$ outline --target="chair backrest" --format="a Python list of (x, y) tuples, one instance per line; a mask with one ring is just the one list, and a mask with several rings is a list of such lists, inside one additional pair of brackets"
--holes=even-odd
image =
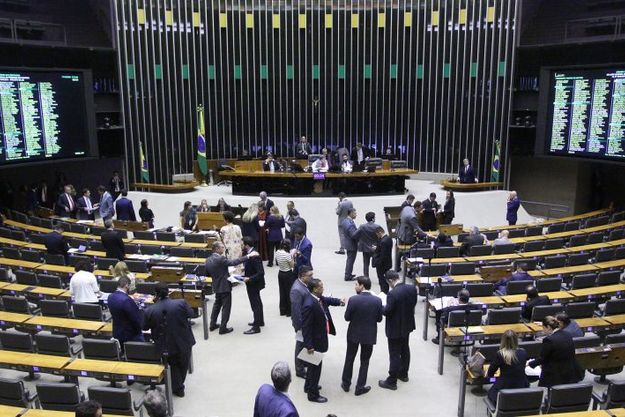
[(473, 346), (471, 354), (474, 355), (479, 351), (484, 358), (485, 358), (485, 362), (490, 363), (495, 359), (500, 348), (499, 344), (493, 344), (491, 345), (479, 345)]
[(488, 245), (474, 245), (470, 247), (469, 252), (469, 256), (486, 256), (491, 255), (493, 249), (492, 246)]
[(73, 303), (72, 307), (74, 318), (79, 319), (90, 320), (103, 321), (104, 316), (102, 308), (99, 304), (81, 303)]
[(565, 311), (571, 319), (584, 318), (588, 318), (593, 317), (595, 310), (596, 306), (594, 302), (574, 302), (565, 304)]
[(15, 273), (16, 281), (19, 284), (33, 286), (38, 286), (38, 281), (35, 272), (30, 271), (26, 270), (15, 270), (14, 275)]
[(558, 224), (553, 224), (549, 226), (548, 225), (548, 230), (547, 232), (548, 234), (559, 233), (564, 231), (564, 223), (556, 223)]
[(586, 244), (588, 236), (584, 234), (580, 235), (578, 235), (572, 236), (569, 240), (569, 246), (572, 247), (581, 246)]
[(625, 343), (625, 333), (621, 332), (622, 333), (614, 334), (610, 334), (606, 335), (604, 342), (604, 345), (616, 344), (620, 344)]
[(606, 302), (604, 311), (604, 315), (608, 316), (610, 315), (625, 314), (625, 299), (611, 299)]
[(105, 251), (105, 249), (101, 241), (99, 240), (91, 240), (89, 244), (89, 246), (90, 250), (97, 251)]
[(104, 270), (108, 270), (110, 266), (115, 266), (119, 260), (114, 258), (98, 258), (100, 257), (96, 258), (96, 265), (97, 269)]
[(2, 297), (2, 301), (5, 311), (12, 312), (30, 314), (30, 308), (28, 302), (25, 297), (21, 296), (10, 296), (4, 295)]
[(4, 268), (0, 268), (0, 281), (8, 282), (10, 279), (8, 272), (8, 269)]
[(486, 231), (482, 232), (486, 239), (490, 241), (497, 239), (499, 235), (499, 231), (495, 231), (497, 230), (493, 231)]
[(575, 349), (583, 348), (596, 347), (601, 345), (601, 339), (598, 335), (590, 333), (586, 335), (578, 337), (573, 337), (573, 340)]
[(565, 223), (564, 227), (564, 231), (571, 231), (578, 230), (580, 227), (580, 222), (578, 221), (571, 221), (573, 222), (569, 222)]
[(620, 246), (615, 249), (614, 259), (625, 259), (625, 246)]
[(0, 343), (3, 349), (6, 350), (34, 353), (34, 349), (32, 337), (30, 334), (21, 332), (8, 330), (0, 332)]
[(86, 234), (87, 232), (87, 228), (85, 225), (81, 224), (74, 223), (70, 223), (69, 228), (70, 232), (77, 233)]
[(49, 334), (37, 333), (39, 334), (34, 335), (38, 354), (42, 354), (71, 357), (70, 342), (68, 336)]
[(526, 229), (526, 236), (538, 236), (543, 234), (543, 226), (531, 226)]
[(606, 391), (606, 401), (605, 408), (607, 409), (624, 407), (625, 403), (625, 381), (611, 381)]
[(564, 306), (560, 304), (554, 304), (556, 305), (535, 306), (532, 310), (531, 322), (538, 322), (542, 321), (545, 317), (550, 315), (554, 316), (558, 313), (564, 311)]
[(45, 244), (45, 237), (46, 235), (44, 233), (34, 232), (30, 234), (30, 240), (32, 243), (41, 244)]
[(101, 387), (97, 386), (92, 386), (88, 388), (88, 394), (89, 400), (97, 401), (102, 407), (103, 414), (122, 415), (134, 416), (133, 407), (130, 389), (126, 388)]
[(29, 405), (27, 397), (27, 393), (24, 387), (24, 383), (20, 380), (16, 380), (5, 378), (0, 378), (0, 404), (4, 405), (24, 408), (28, 408)]
[(586, 229), (587, 228), (594, 227), (608, 224), (609, 220), (610, 220), (610, 216), (606, 215), (605, 216), (601, 216), (588, 219), (585, 224)]
[(439, 297), (455, 297), (462, 288), (462, 283), (444, 283), (439, 286), (435, 288), (434, 293)]
[(540, 388), (523, 388), (519, 389), (503, 389), (498, 392), (497, 408), (494, 416), (500, 417), (539, 414), (543, 396), (543, 390)]
[(514, 253), (517, 244), (511, 243), (507, 244), (503, 244), (495, 245), (493, 248), (493, 252), (495, 255), (500, 254), (510, 254)]
[(457, 247), (438, 247), (436, 251), (436, 257), (438, 258), (459, 257), (459, 248)]
[(90, 229), (90, 233), (93, 235), (97, 236), (101, 236), (106, 230), (105, 228), (94, 226), (93, 225)]
[(185, 273), (189, 274), (193, 274), (201, 276), (206, 276), (206, 269), (204, 264), (196, 264), (186, 263), (182, 265), (185, 272)]
[(4, 246), (2, 249), (2, 256), (6, 258), (19, 260), (21, 259), (21, 255), (19, 250), (16, 248)]
[(553, 386), (549, 389), (547, 403), (544, 411), (547, 413), (562, 413), (578, 411), (584, 411), (588, 410), (592, 395), (593, 386), (589, 383), (578, 383), (574, 384), (565, 384)]
[(442, 276), (446, 274), (447, 270), (447, 264), (435, 264), (429, 265), (424, 263), (420, 268), (419, 275), (425, 277), (433, 277)]
[[(184, 257), (193, 257), (195, 256), (194, 252), (194, 248), (182, 247), (171, 247), (169, 252), (171, 256)], [(433, 254), (434, 250), (429, 248), (425, 248), (431, 250)], [(418, 256), (423, 256), (421, 255), (415, 255)]]
[(481, 325), (482, 321), (482, 310), (470, 310), (467, 316), (466, 311), (462, 310), (458, 310), (456, 311), (450, 311), (448, 318), (448, 327), (458, 327), (473, 326), (477, 326)]
[(156, 232), (156, 240), (161, 241), (175, 242), (176, 240), (176, 234), (171, 232)]
[(561, 255), (556, 255), (554, 256), (548, 256), (544, 258), (544, 267), (545, 269), (556, 268), (560, 268), (565, 266), (567, 261), (567, 256)]
[[(52, 219), (48, 218), (42, 218), (41, 221), (41, 227), (49, 229), (51, 229), (54, 227), (54, 223)], [(62, 226), (65, 224), (61, 223), (59, 224)]]
[(506, 285), (506, 293), (509, 295), (522, 294), (526, 293), (527, 287), (534, 284), (534, 280), (520, 280), (516, 281), (509, 281)]
[(604, 240), (604, 233), (602, 232), (595, 232), (590, 234), (589, 233), (587, 240), (587, 244), (593, 244), (602, 243)]
[(618, 229), (614, 229), (609, 232), (608, 239), (610, 241), (622, 239), (625, 231), (625, 229), (621, 228), (616, 228)]
[(99, 285), (100, 291), (104, 292), (105, 293), (112, 293), (116, 291), (118, 287), (118, 285), (117, 280), (113, 279), (100, 279), (99, 281)]
[(125, 261), (128, 267), (131, 272), (146, 273), (148, 272), (148, 265), (146, 261), (140, 260), (127, 260)]
[(63, 282), (61, 277), (55, 275), (43, 274), (37, 274), (37, 278), (40, 286), (51, 288), (55, 288), (59, 289), (63, 288)]
[(163, 253), (163, 250), (161, 246), (153, 245), (140, 245), (140, 248), (141, 254), (148, 255), (158, 255)]
[(120, 349), (118, 341), (114, 339), (105, 340), (97, 339), (83, 339), (82, 345), (83, 347), (83, 354), (85, 359), (110, 360), (116, 361), (120, 360)]
[(583, 265), (588, 264), (590, 256), (588, 253), (575, 253), (568, 256), (568, 266), (570, 266)]
[(541, 349), (542, 349), (542, 341), (536, 340), (530, 340), (528, 341), (520, 341), (518, 346), (524, 349), (525, 349), (528, 355), (528, 358), (535, 358), (539, 357)]
[(461, 243), (465, 242), (469, 235), (469, 233), (460, 233), (459, 235), (458, 233), (457, 239), (458, 243)]
[(510, 239), (514, 238), (518, 238), (526, 236), (525, 235), (525, 229), (521, 228), (519, 229), (510, 229), (509, 232), (509, 237)]
[(207, 241), (207, 235), (203, 234), (198, 234), (192, 233), (184, 236), (184, 240), (185, 242), (194, 243), (206, 243)]
[(597, 251), (595, 255), (595, 262), (601, 262), (613, 260), (615, 255), (615, 249), (613, 248), (605, 248)]
[(140, 248), (138, 244), (125, 243), (124, 246), (125, 251), (126, 255), (135, 254), (139, 254), (140, 250)]
[(156, 344), (147, 342), (127, 342), (124, 344), (125, 356), (127, 361), (145, 363), (162, 363), (161, 356)]
[(42, 258), (42, 252), (38, 250), (30, 250), (25, 249), (21, 250), (21, 259), (25, 261), (34, 262), (41, 262)]
[(78, 255), (70, 254), (68, 258), (68, 264), (75, 267), (78, 263), (78, 262), (85, 261), (89, 262), (90, 264), (94, 262), (92, 260), (90, 257)]
[(620, 282), (621, 270), (612, 270), (610, 271), (601, 271), (597, 276), (596, 281), (596, 285), (598, 286), (618, 284)]
[[(429, 259), (434, 258), (435, 254), (435, 249), (430, 247), (425, 247), (427, 248), (416, 248), (411, 250), (410, 252), (410, 256), (413, 257), (420, 257), (425, 259)], [(186, 249), (184, 248), (178, 248), (181, 249)]]
[(564, 245), (564, 239), (562, 238), (556, 238), (552, 239), (548, 239), (544, 241), (544, 248), (545, 250), (558, 249), (562, 248)]
[(64, 256), (59, 254), (54, 254), (44, 253), (44, 260), (46, 264), (56, 265), (60, 265), (62, 266), (66, 265)]
[(68, 411), (75, 411), (76, 406), (82, 401), (83, 397), (77, 385), (73, 383), (42, 383), (36, 385), (37, 394), (42, 408), (47, 410)]
[(521, 307), (513, 307), (511, 308), (493, 309), (489, 310), (487, 316), (486, 323), (490, 325), (501, 324), (508, 324), (517, 323), (521, 321)]
[(142, 240), (156, 240), (154, 232), (144, 231), (133, 231), (133, 236), (134, 234), (135, 239)]
[(545, 292), (549, 292), (560, 291), (562, 286), (562, 282), (563, 282), (562, 278), (554, 277), (548, 278), (543, 278), (536, 280), (536, 287), (539, 293)]
[(470, 275), (475, 273), (476, 268), (476, 264), (472, 262), (465, 262), (461, 263), (452, 263), (450, 266), (449, 275)]
[(24, 231), (20, 230), (12, 230), (11, 233), (11, 238), (15, 240), (26, 241), (26, 235)]
[(571, 284), (571, 289), (580, 289), (594, 287), (596, 283), (596, 279), (597, 275), (593, 273), (585, 273), (583, 274), (578, 274), (573, 276)]
[(64, 300), (47, 300), (45, 299), (40, 301), (41, 314), (45, 316), (64, 317), (70, 317), (70, 312), (69, 303)]
[(480, 297), (489, 296), (493, 295), (494, 289), (494, 283), (474, 282), (467, 283), (465, 288), (469, 291), (471, 297)]
[(525, 264), (526, 270), (526, 271), (535, 270), (537, 269), (538, 262), (537, 258), (524, 258), (521, 260), (517, 260), (513, 262), (513, 267), (515, 270), (517, 266), (520, 262), (521, 263)]
[(155, 282), (136, 282), (136, 292), (140, 294), (144, 294), (155, 295), (156, 293), (156, 289), (157, 283)]

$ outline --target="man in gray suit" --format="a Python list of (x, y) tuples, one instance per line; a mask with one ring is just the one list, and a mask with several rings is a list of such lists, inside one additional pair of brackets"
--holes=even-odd
[(359, 226), (359, 237), (357, 249), (363, 254), (363, 276), (369, 277), (369, 267), (371, 259), (375, 251), (378, 241), (376, 231), (380, 226), (375, 223), (375, 212), (368, 212), (365, 216), (366, 223)]
[(348, 216), (348, 210), (353, 208), (352, 202), (346, 198), (346, 195), (343, 191), (338, 194), (339, 201), (336, 209), (336, 213), (338, 217), (338, 228), (340, 247), (339, 251), (335, 251), (336, 254), (346, 254), (343, 245), (343, 240), (342, 223), (344, 219)]
[[(253, 257), (259, 256), (258, 252), (252, 252), (238, 259), (228, 260), (225, 255), (225, 245), (220, 241), (215, 241), (212, 246), (212, 252), (211, 256), (207, 258), (205, 263), (207, 275), (212, 277), (212, 286), (215, 293), (215, 302), (212, 310), (209, 329), (212, 331), (219, 328), (219, 334), (226, 334), (232, 332), (233, 328), (228, 328), (227, 324), (230, 317), (232, 284), (228, 281), (229, 273), (228, 267), (238, 265)], [(220, 310), (222, 314), (221, 324), (216, 323)]]
[(354, 280), (355, 276), (352, 272), (357, 253), (358, 242), (361, 231), (355, 226), (354, 220), (357, 215), (356, 209), (350, 208), (348, 211), (348, 215), (341, 224), (343, 233), (343, 247), (345, 248), (347, 255), (344, 279), (346, 281), (350, 281)]
[(399, 243), (413, 245), (416, 241), (418, 236), (420, 238), (426, 236), (425, 232), (421, 229), (418, 223), (416, 208), (412, 206), (405, 206), (400, 213), (400, 220), (397, 232), (397, 236)]
[(306, 379), (306, 373), (305, 362), (297, 358), (300, 351), (304, 348), (302, 330), (302, 319), (301, 315), (302, 305), (306, 297), (310, 295), (310, 291), (308, 289), (308, 285), (313, 277), (313, 271), (311, 267), (305, 265), (300, 268), (298, 278), (293, 284), (290, 291), (291, 311), (291, 315), (292, 325), (296, 333), (295, 354), (295, 362), (296, 376)]

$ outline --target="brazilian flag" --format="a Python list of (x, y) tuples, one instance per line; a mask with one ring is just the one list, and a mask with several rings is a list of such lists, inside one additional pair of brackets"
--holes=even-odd
[(491, 172), (491, 182), (499, 182), (500, 162), (500, 156), (501, 146), (500, 141), (496, 141), (495, 144), (495, 151)]
[(149, 182), (149, 174), (147, 162), (143, 150), (142, 144), (140, 141), (140, 157), (141, 173), (141, 177), (144, 182)]
[(206, 143), (205, 139), (204, 118), (204, 109), (202, 105), (197, 108), (198, 116), (198, 126), (197, 149), (197, 158), (198, 166), (203, 176), (207, 176), (208, 170), (206, 155)]

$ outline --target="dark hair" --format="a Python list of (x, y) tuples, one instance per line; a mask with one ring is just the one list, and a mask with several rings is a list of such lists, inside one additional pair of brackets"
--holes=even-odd
[(291, 241), (288, 239), (283, 239), (280, 243), (280, 249), (281, 249), (288, 252), (291, 248)]
[(274, 386), (278, 391), (282, 392), (286, 392), (291, 382), (291, 375), (290, 370), (286, 362), (277, 362), (273, 367), (271, 373), (271, 378)]
[(457, 294), (459, 302), (465, 304), (469, 302), (470, 298), (470, 294), (468, 290), (463, 288)]
[(316, 288), (320, 286), (322, 281), (320, 279), (314, 278), (308, 283), (308, 288), (310, 292), (313, 292)]
[(57, 231), (63, 232), (64, 231), (64, 227), (62, 222), (59, 221), (54, 224), (54, 230)]
[(439, 244), (443, 244), (446, 243), (448, 236), (443, 232), (439, 232), (438, 236), (437, 236), (436, 240)]
[(107, 190), (105, 186), (101, 185), (97, 187), (98, 192), (102, 192), (103, 193)]
[(289, 215), (294, 216), (299, 216), (299, 212), (295, 209), (291, 209), (290, 211), (289, 209)]
[(346, 194), (343, 192), (339, 192), (338, 197), (339, 198), (341, 199), (346, 197)]
[(83, 188), (82, 193), (83, 195), (90, 191), (89, 188)]
[(223, 242), (218, 240), (219, 241), (214, 241), (211, 247), (212, 251), (216, 251), (219, 247), (224, 246)]
[(408, 194), (406, 198), (406, 200), (414, 200), (415, 198), (416, 197), (412, 194)]
[(431, 192), (429, 196), (431, 199), (432, 197), (436, 198), (436, 194), (437, 193)]
[(121, 195), (124, 197), (126, 197), (128, 194), (128, 190), (126, 189), (122, 189), (121, 191)]
[(226, 211), (222, 213), (224, 220), (229, 223), (233, 223), (235, 218), (235, 216), (233, 212), (229, 211)]
[(75, 272), (83, 271), (92, 272), (94, 271), (93, 266), (90, 261), (86, 260), (81, 260), (76, 263), (76, 264), (74, 268)]
[(78, 404), (75, 409), (75, 417), (95, 417), (98, 411), (102, 408), (100, 403), (96, 401), (92, 400), (87, 400), (89, 401), (84, 401)]
[(375, 231), (377, 233), (385, 233), (385, 231), (383, 227), (379, 226), (378, 226)]
[(450, 193), (450, 198), (451, 200), (455, 200), (454, 193), (452, 190), (449, 190), (448, 193)]
[(156, 296), (160, 299), (164, 299), (168, 297), (169, 293), (169, 288), (166, 282), (158, 282), (156, 285), (155, 292)]
[(192, 205), (191, 201), (185, 201), (183, 207), (183, 211), (188, 210)]
[(571, 322), (571, 320), (569, 316), (566, 312), (561, 312), (556, 315), (556, 320), (560, 322), (565, 326), (568, 326)]
[(399, 275), (396, 271), (392, 270), (390, 270), (385, 273), (385, 279), (388, 281), (394, 281), (399, 279)]
[(371, 222), (375, 220), (375, 213), (373, 212), (367, 212), (365, 215), (365, 219), (367, 222)]
[(141, 203), (140, 203), (142, 207), (146, 207), (147, 209), (148, 203), (147, 199), (145, 199), (141, 200)]
[(247, 246), (252, 247), (254, 246), (254, 240), (250, 237), (248, 236), (244, 236), (242, 240), (243, 244)]
[(356, 209), (352, 207), (353, 208), (349, 208), (347, 212), (348, 215), (350, 215), (355, 212), (356, 212)]
[(305, 265), (303, 266), (301, 266), (299, 270), (298, 276), (301, 277), (308, 273), (313, 271), (313, 269), (311, 266)]
[(363, 276), (359, 276), (357, 277), (356, 278), (356, 282), (357, 280), (358, 284), (364, 286), (364, 287), (366, 290), (370, 290), (371, 288), (371, 281), (369, 277)]
[(418, 200), (417, 199), (414, 203), (413, 207), (416, 208), (420, 208), (422, 206), (422, 202)]
[(112, 219), (107, 219), (104, 221), (104, 225), (108, 230), (108, 228), (112, 228), (113, 227), (113, 223)]
[(550, 328), (554, 330), (559, 328), (559, 324), (558, 320), (554, 317), (549, 315), (549, 316), (544, 317), (542, 321), (542, 324), (544, 328)]
[(120, 276), (117, 283), (118, 284), (118, 288), (122, 288), (130, 286), (131, 282), (131, 281), (128, 277), (124, 276)]
[(536, 287), (532, 285), (529, 285), (526, 290), (527, 298), (533, 299), (534, 298), (538, 297), (538, 291)]

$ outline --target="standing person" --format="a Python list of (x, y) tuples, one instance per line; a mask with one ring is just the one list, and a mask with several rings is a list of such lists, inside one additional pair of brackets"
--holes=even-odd
[(197, 213), (195, 209), (192, 205), (191, 201), (185, 201), (183, 207), (183, 211), (181, 211), (179, 215), (180, 217), (180, 227), (184, 230), (193, 231), (197, 231), (198, 219)]
[(393, 241), (388, 235), (382, 227), (378, 226), (376, 230), (376, 234), (379, 240), (376, 246), (374, 257), (373, 257), (381, 292), (388, 294), (389, 290), (389, 287), (385, 277), (387, 272), (392, 268), (392, 257)]
[(400, 207), (403, 210), (404, 207), (413, 205), (415, 200), (415, 196), (412, 194), (408, 194), (405, 201), (403, 201)]
[(131, 200), (127, 198), (128, 192), (125, 188), (121, 192), (121, 198), (118, 199), (115, 204), (115, 209), (117, 213), (117, 220), (136, 221), (136, 217), (134, 208), (133, 204)]
[(56, 204), (56, 213), (60, 218), (69, 217), (73, 217), (75, 213), (76, 209), (76, 204), (71, 194), (71, 187), (67, 185), (63, 187), (63, 192), (58, 197)]
[(498, 392), (502, 389), (523, 388), (529, 387), (529, 382), (525, 373), (525, 369), (528, 356), (526, 351), (519, 347), (518, 338), (517, 334), (511, 330), (506, 330), (502, 336), (499, 349), (494, 359), (489, 366), (485, 379), (487, 381), (494, 377), (498, 370), (500, 374), (488, 392), (488, 398), (493, 404), (497, 403)]
[(148, 208), (148, 203), (147, 199), (142, 199), (140, 205), (141, 203), (141, 206), (139, 210), (139, 215), (141, 219), (142, 222), (147, 223), (149, 228), (153, 228), (154, 226), (154, 215), (151, 209)]
[(242, 234), (245, 238), (245, 236), (251, 237), (254, 242), (259, 242), (259, 234), (260, 226), (258, 222), (258, 203), (251, 203), (249, 207), (242, 217), (242, 222), (241, 226)]
[(352, 281), (355, 276), (352, 272), (357, 253), (358, 241), (360, 233), (355, 224), (354, 220), (357, 216), (356, 209), (352, 208), (348, 210), (348, 216), (342, 221), (343, 241), (342, 245), (345, 249), (347, 254), (346, 264), (344, 274), (344, 281)]
[(242, 243), (243, 236), (240, 227), (234, 223), (235, 217), (234, 213), (230, 211), (227, 211), (222, 214), (224, 219), (225, 225), (220, 230), (222, 241), (225, 246), (227, 259), (231, 260), (240, 258), (242, 255)]
[(341, 386), (344, 391), (348, 393), (351, 383), (354, 359), (360, 345), (360, 367), (355, 392), (356, 396), (363, 395), (370, 391), (371, 387), (366, 385), (369, 362), (373, 348), (377, 340), (377, 323), (382, 322), (383, 310), (381, 299), (371, 294), (371, 281), (368, 277), (358, 276), (355, 285), (356, 295), (350, 297), (345, 313), (345, 320), (349, 322), (347, 334), (347, 347)]
[(306, 378), (306, 363), (297, 357), (300, 352), (304, 347), (302, 332), (302, 319), (301, 312), (304, 301), (309, 295), (308, 285), (313, 278), (313, 271), (311, 267), (303, 265), (299, 271), (298, 279), (295, 280), (290, 290), (291, 316), (291, 322), (295, 332), (295, 364), (296, 376), (302, 378)]
[(417, 237), (422, 238), (427, 236), (424, 231), (420, 227), (417, 218), (417, 213), (421, 206), (421, 202), (417, 200), (413, 206), (405, 206), (400, 213), (400, 219), (397, 231), (397, 238), (399, 243), (407, 245), (412, 245), (417, 241)]
[(279, 293), (279, 307), (280, 315), (289, 317), (291, 316), (290, 291), (295, 279), (295, 276), (293, 271), (294, 261), (290, 252), (291, 250), (291, 242), (287, 239), (283, 239), (274, 255), (275, 262), (279, 269), (278, 275)]
[(113, 337), (118, 340), (121, 348), (124, 349), (124, 343), (129, 341), (144, 342), (144, 337), (142, 332), (143, 326), (143, 318), (141, 312), (133, 299), (128, 294), (130, 290), (130, 279), (122, 275), (118, 280), (118, 286), (117, 290), (109, 295), (107, 302), (112, 318), (113, 328)]
[(195, 341), (189, 320), (193, 315), (193, 311), (184, 299), (172, 300), (168, 297), (169, 291), (167, 283), (157, 283), (155, 303), (145, 310), (144, 329), (149, 329), (160, 354), (167, 353), (167, 361), (171, 370), (172, 393), (179, 397), (185, 397), (185, 381), (191, 357), (192, 349)]
[(262, 261), (269, 260), (268, 249), (268, 241), (266, 221), (269, 215), (269, 214), (265, 207), (262, 203), (258, 204), (257, 220), (259, 228), (258, 231), (258, 239), (255, 243), (257, 247), (258, 251), (261, 255)]
[(447, 191), (446, 195), (446, 199), (443, 208), (443, 224), (451, 224), (455, 216), (455, 199), (453, 191)]
[(386, 335), (388, 339), (389, 359), (390, 363), (389, 368), (389, 376), (384, 380), (379, 381), (379, 386), (386, 389), (397, 390), (397, 379), (406, 382), (409, 380), (408, 374), (410, 363), (410, 358), (409, 335), (415, 328), (415, 313), (414, 311), (417, 300), (418, 293), (415, 286), (407, 285), (400, 282), (398, 273), (392, 270), (387, 272), (386, 276), (391, 290), (388, 294), (387, 299), (387, 303), (384, 309), (384, 314), (386, 317)]
[(473, 167), (466, 157), (463, 161), (463, 167), (460, 168), (459, 173), (457, 180), (461, 183), (472, 183), (477, 182), (474, 171)]
[(120, 177), (118, 171), (114, 171), (111, 179), (109, 182), (109, 189), (114, 202), (117, 198), (121, 192), (125, 187), (123, 181)]
[[(305, 298), (302, 307), (301, 315), (302, 319), (302, 332), (304, 343), (304, 347), (308, 352), (308, 354), (312, 354), (316, 351), (322, 353), (327, 352), (328, 348), (328, 334), (337, 335), (329, 309), (330, 305), (337, 306), (346, 304), (337, 298), (323, 297), (323, 281), (316, 279), (312, 279), (307, 286), (311, 294)], [(320, 388), (319, 383), (322, 366), (322, 362), (317, 365), (309, 363), (307, 367), (306, 380), (304, 390), (308, 396), (308, 400), (312, 402), (323, 403), (327, 402), (327, 398), (323, 397), (319, 393)]]
[(39, 205), (43, 207), (52, 208), (53, 203), (50, 194), (48, 186), (46, 180), (41, 180), (41, 181), (38, 188), (38, 199)]
[(304, 266), (312, 267), (311, 261), (312, 253), (313, 246), (311, 242), (304, 234), (297, 230), (294, 235), (295, 239), (293, 245), (292, 253), (295, 262), (294, 271), (297, 274), (299, 274), (299, 270)]
[(576, 383), (582, 379), (575, 355), (575, 347), (571, 335), (561, 330), (559, 322), (552, 316), (546, 316), (542, 321), (543, 330), (547, 336), (543, 338), (539, 357), (529, 362), (527, 365), (533, 368), (541, 364), (541, 373), (538, 385), (542, 387), (551, 387), (555, 385)]
[(439, 209), (439, 205), (436, 200), (436, 194), (433, 192), (431, 192), (428, 199), (427, 199), (422, 202), (423, 224), (423, 230), (428, 231), (436, 230), (436, 215)]
[[(259, 256), (255, 251), (240, 258), (228, 260), (225, 255), (225, 245), (220, 241), (215, 241), (212, 246), (212, 255), (206, 259), (205, 267), (207, 275), (212, 277), (213, 281), (213, 290), (215, 293), (215, 302), (211, 313), (209, 329), (212, 331), (219, 328), (219, 334), (226, 334), (232, 332), (232, 328), (226, 327), (230, 317), (231, 305), (231, 293), (232, 285), (228, 280), (229, 274), (228, 267), (238, 265), (253, 257)], [(221, 324), (216, 323), (220, 312), (222, 313)]]
[(270, 214), (266, 220), (265, 227), (267, 231), (268, 254), (268, 266), (273, 267), (274, 253), (275, 251), (283, 240), (282, 230), (285, 226), (284, 217), (280, 213), (278, 207), (274, 205), (271, 207)]
[(294, 405), (288, 395), (288, 391), (291, 381), (291, 373), (287, 363), (281, 361), (275, 363), (271, 371), (271, 378), (273, 383), (273, 387), (268, 384), (263, 384), (258, 391), (255, 400), (253, 417), (300, 417)]
[(375, 212), (367, 212), (365, 216), (366, 223), (359, 226), (358, 230), (359, 234), (357, 248), (359, 252), (362, 252), (363, 260), (363, 275), (369, 278), (369, 268), (372, 256), (374, 255), (378, 239), (376, 231), (380, 226), (375, 223)]
[(69, 288), (73, 298), (73, 302), (78, 303), (99, 303), (99, 298), (102, 294), (99, 288), (97, 280), (93, 272), (93, 265), (89, 262), (91, 261), (79, 260), (74, 268), (75, 272), (72, 276), (70, 280)]
[(299, 159), (307, 159), (308, 155), (312, 153), (312, 150), (305, 136), (302, 136), (299, 141), (294, 147), (294, 153), (296, 158)]
[(520, 205), (520, 200), (517, 195), (517, 191), (510, 191), (507, 202), (507, 208), (506, 219), (510, 225), (516, 225), (518, 217), (518, 212)]
[(260, 201), (258, 205), (260, 206), (262, 202), (262, 204), (268, 213), (273, 206), (274, 206), (274, 202), (270, 199), (269, 199), (267, 194), (265, 191), (261, 191), (259, 194)]
[(64, 230), (61, 222), (57, 222), (54, 226), (54, 229), (50, 233), (46, 234), (44, 238), (44, 242), (46, 249), (47, 253), (51, 255), (62, 255), (67, 263), (68, 257), (69, 245), (66, 238), (63, 234)]
[(295, 207), (294, 202), (292, 201), (288, 201), (287, 204), (286, 208), (285, 225), (285, 239), (293, 240), (293, 238), (290, 225), (294, 218), (292, 217), (291, 212)]
[(340, 246), (339, 250), (334, 252), (337, 254), (345, 254), (343, 243), (344, 235), (343, 237), (342, 224), (343, 220), (348, 216), (348, 210), (353, 208), (353, 204), (346, 196), (345, 192), (340, 192), (338, 195), (339, 200), (335, 211), (338, 217), (338, 230)]
[(95, 220), (95, 209), (92, 203), (90, 195), (90, 191), (87, 187), (83, 189), (82, 197), (78, 199), (76, 203), (77, 207), (77, 212), (76, 212), (78, 220)]
[(107, 219), (108, 220), (112, 219), (115, 214), (112, 197), (109, 193), (104, 186), (100, 185), (98, 188), (98, 192), (100, 196), (99, 209), (100, 216), (105, 223)]
[(569, 334), (572, 338), (579, 337), (584, 337), (584, 332), (576, 322), (575, 320), (572, 320), (566, 312), (561, 312), (556, 315), (556, 319), (559, 324), (561, 332), (562, 331)]
[[(254, 257), (247, 259), (244, 263), (245, 267), (244, 272), (244, 279), (246, 286), (248, 297), (253, 314), (253, 321), (248, 324), (252, 327), (243, 333), (248, 335), (260, 333), (260, 328), (265, 325), (264, 321), (263, 306), (260, 291), (265, 288), (264, 270), (262, 260), (258, 257)], [(246, 254), (253, 253), (254, 249), (252, 240), (248, 237), (243, 237), (243, 247)]]
[(358, 166), (360, 170), (364, 169), (365, 163), (369, 156), (369, 149), (361, 143), (356, 143), (356, 146), (352, 150), (351, 155), (351, 159), (353, 162), (354, 166)]
[(300, 234), (305, 235), (307, 231), (307, 224), (305, 220), (301, 217), (296, 209), (290, 209), (289, 213), (291, 220), (287, 223), (290, 227), (290, 236), (295, 240), (295, 234), (299, 233)]
[(106, 257), (120, 260), (124, 260), (125, 256), (125, 249), (123, 240), (120, 236), (114, 229), (112, 220), (108, 219), (105, 222), (105, 226), (107, 229), (101, 235), (101, 242), (106, 252)]

